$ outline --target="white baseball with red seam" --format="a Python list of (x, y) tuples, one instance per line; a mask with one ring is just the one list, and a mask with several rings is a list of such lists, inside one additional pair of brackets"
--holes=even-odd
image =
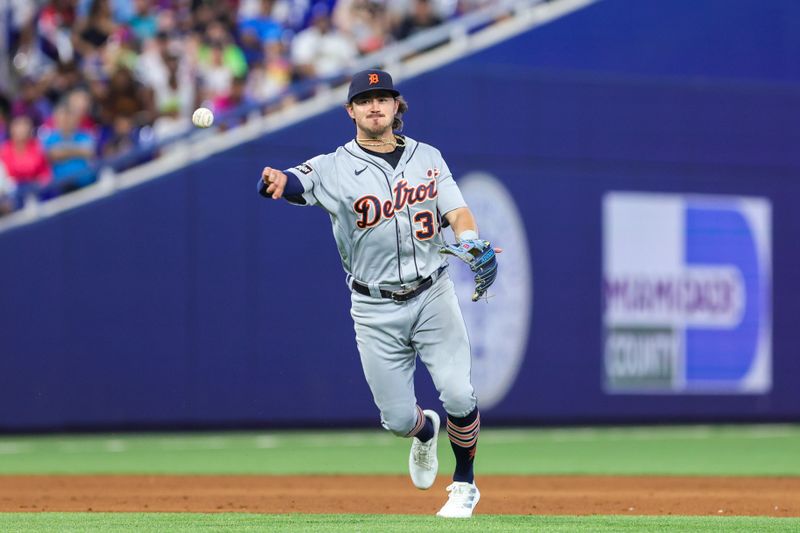
[(200, 107), (194, 111), (192, 117), (192, 121), (194, 125), (201, 128), (205, 128), (210, 127), (213, 123), (214, 119), (214, 115), (210, 109), (204, 107)]

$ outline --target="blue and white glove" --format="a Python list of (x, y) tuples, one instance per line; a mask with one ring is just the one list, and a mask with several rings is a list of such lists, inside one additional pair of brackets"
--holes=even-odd
[(453, 255), (465, 262), (475, 274), (475, 291), (472, 296), (473, 303), (482, 297), (496, 279), (498, 266), (495, 251), (490, 242), (476, 238), (461, 240), (457, 243), (448, 245), (438, 250), (443, 254)]

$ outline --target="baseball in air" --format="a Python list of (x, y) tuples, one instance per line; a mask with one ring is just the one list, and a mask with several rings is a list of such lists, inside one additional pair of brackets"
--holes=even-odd
[(192, 121), (194, 125), (200, 128), (206, 128), (210, 127), (213, 123), (214, 119), (214, 115), (210, 109), (204, 107), (200, 107), (194, 111), (192, 117)]

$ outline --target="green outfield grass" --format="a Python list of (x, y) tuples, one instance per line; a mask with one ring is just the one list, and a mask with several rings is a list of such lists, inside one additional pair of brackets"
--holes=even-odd
[(537, 532), (570, 533), (577, 531), (610, 532), (691, 532), (695, 533), (716, 532), (774, 532), (797, 531), (800, 527), (800, 519), (748, 517), (618, 517), (601, 516), (579, 517), (503, 516), (477, 516), (465, 521), (444, 520), (431, 517), (400, 515), (268, 515), (242, 514), (138, 513), (47, 513), (33, 514), (9, 513), (0, 515), (0, 530), (23, 532), (31, 531), (178, 532), (213, 531), (279, 531), (287, 533), (340, 532), (356, 532), (407, 533), (411, 531), (448, 532)]
[[(379, 430), (338, 432), (239, 432), (187, 434), (139, 434), (19, 436), (0, 437), (0, 484), (3, 474), (96, 474), (100, 473), (225, 474), (406, 474), (408, 441)], [(722, 475), (800, 475), (800, 426), (773, 425), (765, 426), (700, 426), (643, 428), (485, 429), (481, 434), (477, 467), (479, 474)], [(259, 515), (236, 513), (203, 514), (187, 513), (0, 513), (0, 531), (170, 531), (392, 532), (427, 531), (438, 532), (531, 531), (535, 532), (612, 531), (726, 532), (775, 531), (800, 531), (800, 519), (761, 517), (586, 516), (477, 516), (468, 521), (445, 521), (428, 516), (368, 515)], [(441, 440), (441, 471), (446, 472), (454, 466), (445, 440)]]
[[(379, 430), (344, 432), (250, 432), (246, 433), (60, 436), (0, 437), (0, 474), (55, 473), (69, 474), (124, 473), (225, 474), (403, 474), (407, 467), (408, 441)], [(768, 426), (671, 427), (590, 429), (586, 428), (529, 430), (517, 429), (486, 429), (481, 433), (477, 469), (482, 474), (762, 475), (800, 475), (800, 426), (772, 425)], [(453, 469), (452, 453), (440, 453), (442, 471)]]

